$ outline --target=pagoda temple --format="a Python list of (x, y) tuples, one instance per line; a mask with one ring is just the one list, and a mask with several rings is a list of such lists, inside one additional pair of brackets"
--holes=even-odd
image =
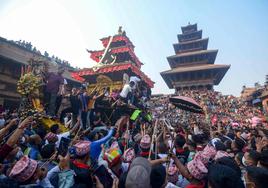
[(219, 50), (207, 50), (209, 38), (202, 38), (202, 30), (198, 30), (197, 24), (190, 24), (184, 27), (181, 27), (182, 33), (177, 35), (178, 39), (178, 43), (173, 45), (175, 51), (175, 55), (167, 57), (168, 62), (171, 68), (172, 69), (160, 73), (166, 83), (170, 89), (175, 89), (176, 92), (187, 89), (203, 89), (201, 88), (213, 89), (213, 85), (218, 85), (224, 76), (227, 71), (230, 67), (230, 65), (224, 65), (214, 64), (218, 51)]
[(90, 54), (90, 58), (94, 60), (98, 64), (91, 68), (86, 68), (78, 71), (72, 74), (73, 77), (79, 79), (84, 79), (89, 85), (89, 91), (97, 87), (103, 88), (104, 87), (109, 87), (111, 91), (115, 89), (120, 91), (126, 81), (127, 83), (131, 76), (135, 76), (140, 78), (143, 86), (145, 86), (148, 88), (153, 88), (154, 82), (145, 74), (141, 71), (141, 67), (143, 64), (138, 58), (134, 52), (135, 47), (128, 37), (127, 38), (126, 33), (120, 26), (117, 35), (110, 36), (100, 39), (104, 48), (104, 49), (96, 51), (88, 51)]

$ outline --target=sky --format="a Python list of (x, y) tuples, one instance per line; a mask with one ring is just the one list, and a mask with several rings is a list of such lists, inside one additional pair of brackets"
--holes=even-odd
[(264, 83), (266, 74), (268, 74), (268, 0), (262, 0), (156, 0), (32, 0), (0, 0), (0, 36), (12, 40), (25, 40), (30, 42), (42, 52), (46, 51), (70, 62), (72, 66), (85, 67), (92, 67), (94, 64), (86, 50), (99, 50), (103, 48), (99, 39), (117, 33), (118, 27), (122, 26), (135, 46), (135, 53), (144, 65), (141, 69), (156, 83), (152, 93), (171, 93), (175, 91), (169, 90), (159, 73), (166, 70), (170, 69), (166, 57), (175, 54), (172, 44), (177, 43), (177, 34), (181, 33), (181, 27), (191, 23), (197, 23), (199, 29), (203, 29), (203, 38), (209, 37), (208, 49), (219, 49), (215, 64), (230, 64), (231, 67), (219, 85), (214, 89), (225, 94), (239, 95), (243, 85), (253, 86), (255, 82)]

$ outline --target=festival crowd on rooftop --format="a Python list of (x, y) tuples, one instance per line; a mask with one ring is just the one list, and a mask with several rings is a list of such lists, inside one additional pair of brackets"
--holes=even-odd
[(124, 188), (206, 188), (265, 188), (268, 184), (268, 135), (267, 124), (262, 118), (263, 114), (261, 109), (250, 106), (239, 98), (232, 96), (225, 96), (218, 92), (211, 90), (189, 90), (180, 92), (179, 95), (190, 97), (197, 101), (204, 110), (205, 114), (199, 114), (183, 111), (177, 108), (169, 102), (169, 96), (151, 97), (151, 92), (138, 77), (130, 77), (121, 90), (112, 89), (105, 87), (88, 91), (85, 85), (79, 88), (69, 88), (62, 76), (63, 71), (59, 69), (57, 73), (50, 73), (46, 75), (44, 89), (44, 105), (45, 113), (57, 122), (48, 128), (31, 113), (23, 120), (19, 115), (18, 109), (12, 110), (1, 107), (0, 118), (0, 187), (43, 187), (47, 188), (58, 187), (67, 188), (71, 187)]
[[(16, 41), (12, 40), (8, 40), (4, 38), (0, 37), (3, 40), (7, 41), (16, 45), (22, 48), (30, 51), (43, 56), (53, 61), (57, 64), (63, 66), (70, 67), (68, 68), (73, 68), (69, 62), (58, 57), (54, 55), (51, 56), (47, 51), (42, 52), (30, 42), (28, 42), (24, 40), (20, 40)], [(80, 69), (77, 67), (75, 67), (75, 69)]]

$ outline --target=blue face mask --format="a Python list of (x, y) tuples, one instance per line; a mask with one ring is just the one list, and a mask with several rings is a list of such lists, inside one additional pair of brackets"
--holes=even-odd
[(5, 124), (5, 119), (3, 118), (1, 119), (0, 120), (0, 127), (4, 126)]

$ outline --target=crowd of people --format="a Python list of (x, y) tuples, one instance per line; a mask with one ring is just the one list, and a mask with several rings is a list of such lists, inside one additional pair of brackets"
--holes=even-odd
[[(177, 93), (177, 95), (185, 96), (189, 97), (193, 99), (200, 104), (210, 117), (209, 121), (213, 123), (218, 122), (225, 124), (231, 124), (235, 126), (249, 126), (252, 124), (252, 120), (257, 119), (264, 120), (264, 113), (259, 107), (253, 106), (249, 104), (243, 98), (237, 97), (230, 95), (224, 95), (219, 92), (205, 89), (200, 90), (184, 90)], [(156, 114), (165, 114), (165, 116), (173, 121), (182, 121), (187, 117), (195, 121), (200, 115), (185, 113), (181, 113), (181, 111), (173, 106), (170, 105), (169, 100), (169, 96), (161, 96), (155, 98), (151, 103), (153, 110)], [(199, 118), (199, 122), (207, 122), (206, 118), (204, 114), (203, 118)], [(262, 121), (265, 125), (266, 121)], [(192, 117), (188, 116), (191, 115)]]
[[(42, 55), (46, 57), (53, 61), (59, 65), (69, 67), (73, 68), (72, 67), (68, 61), (61, 59), (59, 57), (52, 55), (51, 57), (50, 54), (46, 51), (42, 54), (42, 52), (35, 47), (31, 42), (28, 42), (24, 40), (12, 41), (14, 40), (9, 40), (9, 42), (13, 43), (23, 48), (38, 54), (41, 55)], [(76, 69), (78, 69), (77, 67)]]
[(225, 96), (212, 90), (195, 90), (181, 91), (179, 95), (187, 96), (196, 100), (204, 109), (205, 115), (182, 111), (169, 103), (169, 96), (151, 97), (150, 89), (146, 88), (138, 77), (130, 77), (121, 90), (112, 90), (108, 87), (102, 88), (96, 88), (89, 92), (86, 86), (68, 89), (68, 85), (62, 76), (63, 69), (59, 69), (57, 73), (48, 73), (46, 77), (44, 91), (45, 108), (46, 114), (53, 118), (58, 118), (68, 131), (63, 132), (59, 122), (47, 128), (30, 113), (26, 119), (21, 119), (16, 110), (8, 110), (1, 107), (0, 122), (0, 187), (43, 187), (47, 188), (60, 187), (135, 188), (235, 188), (265, 188), (268, 184), (268, 134), (267, 125), (265, 121), (251, 122), (254, 116), (259, 117), (263, 115), (261, 110), (248, 105), (238, 98), (231, 96)]

